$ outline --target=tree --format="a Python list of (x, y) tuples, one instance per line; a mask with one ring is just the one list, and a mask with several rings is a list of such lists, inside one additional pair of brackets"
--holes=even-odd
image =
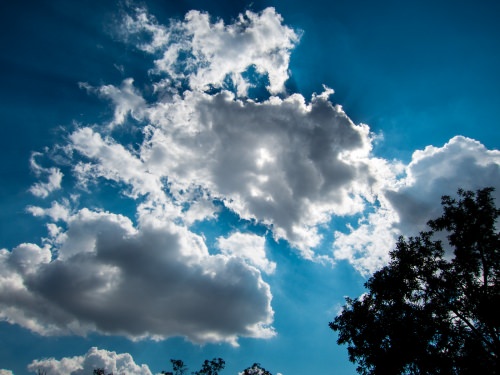
[[(445, 212), (437, 219), (428, 222), (429, 230), (413, 238), (400, 238), (390, 256), (389, 264), (375, 273), (366, 283), (367, 292), (358, 299), (347, 298), (342, 312), (329, 324), (331, 329), (338, 332), (338, 344), (347, 344), (349, 359), (358, 364), (357, 371), (361, 374), (500, 374), (500, 282), (500, 234), (496, 225), (500, 211), (495, 206), (492, 196), (493, 188), (485, 188), (475, 192), (458, 190), (458, 201), (446, 195), (441, 200)], [(443, 244), (438, 238), (441, 233), (447, 234), (447, 244)]]
[[(218, 375), (219, 371), (223, 370), (225, 367), (225, 361), (221, 358), (215, 358), (210, 361), (205, 360), (200, 370), (192, 373), (194, 375)], [(182, 360), (170, 359), (173, 368), (173, 372), (162, 371), (161, 374), (168, 375), (182, 375), (187, 372), (187, 368)], [(254, 363), (252, 366), (244, 370), (243, 371), (242, 375), (273, 375), (258, 363)]]
[[(106, 375), (105, 369), (102, 368), (98, 368), (93, 370), (93, 375)], [(113, 373), (109, 373), (108, 375), (113, 375)]]
[(248, 368), (243, 371), (242, 375), (272, 375), (271, 373), (264, 368), (258, 363), (254, 363), (251, 367)]
[(170, 361), (171, 361), (173, 369), (173, 372), (170, 372), (162, 371), (161, 374), (170, 375), (184, 375), (187, 370), (187, 368), (182, 360), (171, 359)]
[(218, 375), (219, 371), (223, 370), (225, 367), (225, 361), (221, 358), (215, 358), (210, 361), (209, 360), (205, 360), (202, 366), (202, 369), (193, 373), (193, 375)]
[[(192, 373), (194, 375), (218, 375), (220, 371), (225, 368), (225, 361), (221, 358), (215, 358), (210, 361), (209, 360), (205, 360), (200, 370)], [(161, 374), (168, 375), (184, 375), (188, 370), (183, 361), (181, 360), (171, 359), (172, 366), (173, 372), (162, 371)]]

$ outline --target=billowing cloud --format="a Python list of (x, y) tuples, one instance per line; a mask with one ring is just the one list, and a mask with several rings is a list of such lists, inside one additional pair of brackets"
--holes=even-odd
[(363, 211), (364, 199), (373, 200), (372, 192), (390, 172), (388, 164), (371, 156), (371, 137), (367, 126), (354, 124), (339, 106), (333, 106), (328, 100), (328, 91), (321, 95), (314, 96), (309, 104), (298, 93), (284, 100), (274, 97), (261, 103), (237, 99), (228, 92), (212, 95), (200, 92), (186, 91), (183, 95), (151, 105), (143, 111), (150, 124), (145, 128), (145, 138), (138, 155), (134, 155), (109, 137), (105, 139), (91, 128), (81, 128), (71, 135), (74, 149), (90, 161), (78, 164), (75, 170), (82, 181), (100, 177), (129, 184), (132, 196), (139, 194), (162, 199), (162, 181), (168, 180), (168, 189), (180, 204), (192, 198), (188, 191), (207, 191), (212, 198), (218, 199), (243, 218), (257, 220), (273, 227), (274, 237), (286, 239), (307, 258), (314, 259), (311, 249), (320, 244), (321, 237), (317, 234), (317, 225), (328, 221), (332, 214), (343, 215)]
[(282, 17), (272, 8), (267, 8), (258, 14), (248, 10), (233, 23), (226, 26), (222, 20), (212, 22), (208, 14), (193, 10), (186, 14), (184, 21), (172, 21), (169, 26), (160, 25), (145, 9), (137, 9), (134, 15), (125, 17), (124, 30), (128, 39), (145, 32), (151, 36), (150, 42), (137, 41), (139, 49), (162, 56), (155, 61), (155, 72), (167, 74), (167, 85), (172, 81), (178, 84), (186, 82), (192, 90), (204, 90), (225, 87), (228, 79), (236, 89), (239, 95), (245, 96), (251, 83), (244, 75), (253, 67), (259, 75), (267, 75), (269, 83), (266, 88), (273, 94), (284, 91), (284, 82), (288, 79), (288, 67), (291, 50), (298, 41), (299, 37), (295, 31), (282, 24)]
[(113, 351), (109, 351), (92, 347), (85, 355), (81, 356), (68, 357), (58, 360), (54, 358), (50, 358), (32, 361), (27, 370), (34, 372), (41, 371), (51, 375), (85, 375), (92, 374), (95, 369), (104, 369), (106, 374), (111, 373), (115, 374), (146, 375), (152, 375), (152, 373), (147, 365), (137, 365), (129, 353), (117, 353)]
[(442, 214), (440, 203), (442, 195), (454, 195), (458, 189), (473, 190), (490, 186), (498, 188), (493, 196), (500, 202), (500, 150), (489, 150), (479, 142), (462, 136), (456, 136), (442, 147), (429, 146), (422, 150), (415, 151), (411, 161), (406, 167), (405, 176), (394, 185), (390, 185), (379, 195), (380, 205), (375, 211), (362, 219), (359, 226), (348, 233), (336, 233), (334, 256), (338, 259), (349, 259), (362, 273), (370, 274), (388, 260), (388, 253), (393, 247), (398, 234), (415, 235), (424, 228), (427, 221)]
[(232, 234), (226, 238), (222, 237), (218, 238), (217, 244), (223, 254), (231, 256), (240, 257), (248, 261), (250, 264), (267, 273), (273, 273), (276, 267), (275, 263), (268, 260), (266, 256), (265, 243), (265, 237), (259, 236), (254, 234), (237, 232)]
[[(194, 11), (188, 13), (183, 21), (171, 21), (169, 26), (161, 25), (143, 9), (137, 9), (133, 15), (125, 18), (123, 33), (141, 49), (161, 59), (154, 61), (157, 72), (168, 75), (153, 86), (159, 91), (157, 100), (146, 103), (129, 78), (119, 87), (109, 85), (91, 89), (115, 104), (114, 125), (125, 121), (125, 113), (137, 113), (146, 124), (140, 148), (125, 147), (112, 137), (108, 130), (83, 126), (70, 135), (72, 149), (86, 159), (75, 166), (74, 172), (83, 184), (101, 178), (127, 184), (129, 190), (124, 193), (134, 198), (145, 197), (154, 205), (173, 201), (177, 207), (190, 207), (176, 214), (186, 225), (216, 216), (216, 208), (209, 199), (217, 199), (244, 219), (257, 221), (270, 227), (276, 239), (285, 239), (307, 259), (316, 259), (314, 248), (322, 243), (317, 226), (327, 223), (333, 215), (347, 215), (362, 212), (367, 201), (373, 202), (378, 188), (393, 178), (390, 163), (371, 156), (372, 138), (368, 126), (354, 124), (340, 106), (333, 105), (328, 99), (333, 90), (328, 89), (308, 101), (298, 93), (288, 96), (284, 92), (284, 83), (287, 79), (290, 50), (298, 39), (296, 32), (282, 24), (282, 19), (271, 7), (259, 13), (247, 12), (232, 24), (226, 25), (220, 20), (212, 24), (209, 15)], [(255, 82), (241, 74), (251, 65), (267, 75), (270, 83), (266, 87), (270, 94), (281, 93), (283, 97), (273, 96), (261, 103), (245, 97), (241, 87)], [(147, 43), (137, 39), (142, 32), (151, 35)], [(235, 90), (228, 92), (227, 77), (232, 77)], [(201, 193), (206, 199), (192, 199)]]
[(123, 182), (130, 186), (133, 190), (125, 193), (136, 199), (139, 196), (148, 194), (158, 199), (164, 198), (163, 186), (159, 176), (151, 173), (140, 159), (129, 150), (108, 136), (104, 136), (88, 127), (84, 127), (74, 132), (70, 135), (70, 140), (75, 151), (77, 151), (82, 155), (94, 161), (93, 163), (85, 163), (81, 161), (74, 166), (74, 171), (79, 180), (85, 185), (89, 179), (94, 179), (98, 177), (104, 177), (109, 180)]
[(158, 339), (174, 336), (183, 336), (194, 342), (228, 342), (236, 346), (237, 336), (254, 337), (269, 337), (274, 334), (270, 324), (273, 318), (270, 289), (256, 269), (248, 265), (239, 257), (209, 254), (202, 238), (177, 225), (148, 218), (137, 228), (124, 216), (82, 209), (68, 219), (66, 231), (58, 249), (41, 248), (32, 244), (22, 244), (10, 251), (2, 250), (0, 254), (1, 284), (0, 317), (44, 335), (63, 334), (84, 334), (91, 332), (123, 335), (133, 339), (148, 337)]
[[(422, 229), (422, 224), (430, 218), (440, 215), (441, 207), (435, 203), (440, 201), (440, 197), (444, 194), (454, 194), (458, 188), (468, 189), (476, 189), (488, 186), (498, 186), (500, 179), (500, 150), (489, 150), (478, 141), (461, 136), (456, 136), (442, 147), (427, 146), (424, 150), (417, 150), (413, 155), (411, 163), (407, 167), (406, 176), (395, 189), (387, 191), (386, 196), (392, 206), (396, 211), (400, 219), (398, 226), (402, 231), (407, 233), (412, 230), (416, 231)], [(500, 191), (495, 191), (494, 196), (500, 199)]]

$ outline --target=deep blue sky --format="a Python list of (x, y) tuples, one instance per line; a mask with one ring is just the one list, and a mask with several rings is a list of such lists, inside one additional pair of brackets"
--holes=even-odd
[[(137, 4), (145, 6), (161, 25), (168, 25), (168, 19), (182, 20), (189, 9), (204, 11), (230, 25), (245, 10), (259, 12), (272, 5), (283, 18), (283, 24), (302, 34), (300, 41), (291, 53), (290, 78), (286, 83), (288, 94), (299, 93), (308, 101), (326, 85), (335, 91), (329, 101), (341, 105), (354, 124), (365, 123), (381, 138), (375, 141), (372, 156), (389, 161), (397, 159), (408, 168), (413, 152), (431, 145), (440, 148), (455, 136), (460, 135), (476, 140), (490, 150), (498, 150), (500, 143), (497, 118), (500, 105), (500, 28), (498, 24), (499, 4), (494, 1), (469, 2), (461, 1), (252, 1), (171, 1), (149, 0)], [(73, 192), (69, 186), (76, 181), (69, 173), (76, 159), (60, 163), (50, 150), (69, 143), (68, 137), (76, 128), (107, 123), (114, 113), (109, 101), (78, 86), (82, 81), (95, 88), (104, 85), (120, 86), (125, 77), (133, 77), (135, 88), (151, 101), (151, 56), (117, 37), (116, 31), (129, 8), (115, 1), (87, 1), (78, 3), (54, 0), (50, 1), (5, 2), (0, 5), (0, 116), (3, 135), (0, 139), (2, 162), (0, 168), (0, 247), (10, 251), (21, 243), (42, 244), (41, 237), (47, 237), (46, 221), (26, 213), (26, 206), (48, 207), (54, 201), (61, 202)], [(263, 274), (262, 278), (270, 286), (276, 336), (269, 339), (240, 338), (238, 349), (225, 343), (198, 345), (177, 337), (157, 342), (149, 340), (134, 342), (119, 336), (106, 336), (91, 331), (88, 336), (41, 336), (17, 325), (0, 322), (0, 367), (24, 375), (31, 360), (49, 357), (61, 358), (84, 355), (90, 347), (131, 354), (137, 364), (147, 363), (153, 373), (167, 368), (169, 358), (182, 358), (193, 370), (206, 358), (223, 357), (228, 365), (225, 374), (235, 374), (254, 362), (260, 362), (274, 374), (355, 374), (355, 367), (348, 362), (346, 349), (337, 347), (335, 334), (328, 329), (328, 322), (336, 315), (345, 295), (356, 296), (362, 293), (365, 279), (346, 258), (337, 257), (335, 266), (307, 260), (283, 237), (278, 243), (272, 239), (273, 229), (257, 216), (252, 224), (226, 208), (215, 221), (209, 221), (191, 229), (204, 235), (212, 253), (216, 238), (242, 229), (266, 237), (266, 257), (277, 265), (275, 274)], [(499, 156), (491, 154), (484, 171), (477, 166), (480, 162), (468, 164), (460, 158), (470, 144), (451, 155), (472, 169), (454, 173), (443, 164), (428, 162), (429, 176), (450, 171), (449, 183), (428, 185), (427, 194), (433, 198), (450, 191), (438, 191), (438, 187), (456, 189), (455, 183), (475, 187), (466, 177), (498, 186)], [(135, 208), (142, 201), (122, 196), (123, 185), (101, 180), (90, 188), (90, 194), (83, 193), (74, 210), (89, 208), (127, 215), (136, 224)], [(55, 165), (65, 172), (62, 188), (44, 200), (28, 192), (33, 183), (45, 179), (29, 166), (32, 152), (44, 153), (37, 161), (45, 168)], [(386, 203), (376, 203), (352, 216), (332, 215), (327, 224), (320, 223), (325, 240), (316, 251), (320, 254), (330, 254), (335, 229), (347, 233), (346, 222), (356, 223), (359, 218)], [(391, 207), (401, 215), (410, 204), (391, 202)], [(0, 312), (7, 311), (10, 302), (7, 297), (0, 296)], [(406, 190), (394, 187), (403, 196), (413, 196), (411, 186)], [(424, 180), (427, 174), (416, 168), (411, 173)], [(118, 143), (131, 134), (114, 135)], [(476, 161), (475, 150), (463, 158)], [(407, 228), (403, 222), (396, 228), (404, 233)], [(476, 160), (486, 160), (482, 153)]]

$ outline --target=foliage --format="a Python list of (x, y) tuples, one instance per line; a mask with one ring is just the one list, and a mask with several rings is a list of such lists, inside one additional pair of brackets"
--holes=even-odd
[(202, 369), (193, 373), (193, 375), (218, 375), (219, 371), (223, 370), (225, 367), (225, 361), (221, 358), (215, 358), (210, 361), (206, 360), (205, 360), (202, 366)]
[[(407, 239), (401, 237), (390, 255), (391, 259), (388, 265), (375, 273), (365, 284), (368, 292), (357, 299), (347, 298), (342, 312), (330, 324), (330, 328), (339, 333), (337, 343), (348, 344), (349, 359), (359, 365), (357, 369), (360, 374), (500, 374), (500, 282), (500, 235), (497, 231), (496, 222), (500, 212), (495, 206), (491, 195), (493, 188), (485, 188), (475, 192), (458, 190), (459, 200), (446, 196), (442, 198), (444, 213), (439, 219), (428, 221), (430, 229), (416, 237)], [(439, 239), (441, 233), (447, 234), (448, 242), (445, 246)]]
[[(209, 360), (205, 360), (200, 370), (192, 373), (194, 375), (218, 375), (220, 371), (225, 368), (225, 361), (221, 358), (215, 358), (210, 361)], [(183, 375), (187, 372), (187, 368), (182, 360), (171, 359), (172, 366), (173, 372), (162, 371), (161, 374), (170, 375)]]
[(252, 366), (244, 370), (245, 371), (241, 374), (244, 375), (272, 375), (271, 373), (264, 368), (258, 363), (254, 363)]
[[(106, 375), (105, 371), (106, 370), (102, 368), (98, 368), (93, 370), (93, 375)], [(109, 373), (108, 375), (113, 375), (113, 373)]]
[(171, 359), (170, 361), (171, 361), (173, 369), (173, 372), (168, 372), (162, 371), (161, 374), (170, 375), (183, 375), (186, 373), (187, 369), (187, 368), (182, 360)]

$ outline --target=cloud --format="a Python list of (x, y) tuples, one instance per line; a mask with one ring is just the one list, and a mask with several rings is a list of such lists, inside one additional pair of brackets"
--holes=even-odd
[[(428, 219), (441, 215), (441, 206), (435, 203), (440, 201), (440, 197), (446, 193), (453, 194), (460, 188), (472, 190), (488, 186), (499, 187), (500, 175), (500, 150), (489, 150), (478, 141), (461, 136), (456, 136), (442, 147), (427, 146), (424, 150), (417, 150), (413, 155), (412, 160), (407, 168), (406, 178), (401, 181), (397, 189), (387, 191), (386, 196), (392, 206), (397, 212), (400, 219), (398, 226), (403, 232), (410, 232), (412, 227), (419, 230)], [(494, 196), (500, 199), (500, 191), (496, 191)]]
[(150, 338), (161, 339), (173, 336), (183, 336), (194, 342), (228, 342), (236, 346), (238, 337), (272, 337), (274, 333), (271, 327), (273, 312), (270, 305), (272, 296), (268, 285), (262, 280), (260, 272), (238, 257), (209, 254), (202, 238), (175, 224), (148, 218), (137, 228), (125, 216), (82, 209), (67, 220), (68, 228), (58, 249), (51, 249), (31, 244), (23, 244), (10, 251), (3, 250), (0, 254), (0, 285), (0, 314), (2, 319), (18, 324), (44, 335), (71, 334), (85, 335), (89, 332), (127, 336), (132, 339)]
[(138, 8), (133, 16), (126, 16), (123, 30), (129, 40), (138, 34), (145, 33), (150, 34), (150, 43), (144, 42), (141, 38), (136, 44), (141, 50), (162, 56), (155, 61), (155, 72), (166, 74), (168, 78), (177, 82), (186, 81), (190, 89), (204, 91), (213, 87), (224, 88), (229, 78), (240, 96), (246, 96), (250, 83), (244, 74), (252, 67), (261, 75), (267, 75), (269, 83), (267, 87), (270, 93), (275, 94), (284, 91), (284, 84), (289, 77), (288, 68), (291, 50), (300, 38), (295, 31), (282, 24), (283, 18), (272, 8), (268, 8), (258, 13), (247, 11), (239, 16), (232, 24), (226, 25), (221, 19), (212, 22), (208, 14), (194, 10), (187, 13), (183, 21), (171, 21), (169, 26), (159, 25), (155, 18), (147, 13), (146, 9)]
[[(177, 217), (187, 225), (210, 218), (215, 218), (217, 209), (210, 200), (218, 200), (241, 217), (268, 225), (276, 239), (285, 239), (307, 259), (316, 259), (314, 248), (322, 244), (318, 226), (327, 223), (333, 215), (347, 215), (362, 212), (367, 201), (373, 202), (378, 188), (392, 178), (390, 163), (371, 156), (372, 138), (368, 126), (354, 124), (339, 106), (334, 106), (329, 100), (332, 90), (327, 88), (319, 95), (314, 94), (308, 103), (299, 93), (288, 96), (284, 92), (284, 84), (287, 79), (290, 51), (298, 41), (298, 34), (283, 24), (281, 17), (272, 7), (258, 13), (247, 11), (229, 25), (220, 20), (212, 22), (208, 14), (190, 11), (183, 21), (171, 21), (168, 26), (161, 25), (141, 7), (125, 18), (122, 31), (125, 39), (152, 55), (160, 81), (152, 84), (164, 93), (146, 103), (130, 77), (119, 87), (107, 85), (91, 89), (115, 105), (114, 123), (122, 123), (126, 113), (136, 114), (149, 125), (143, 128), (143, 140), (139, 148), (120, 144), (105, 128), (83, 126), (70, 135), (71, 147), (81, 159), (72, 170), (83, 185), (101, 178), (126, 184), (129, 190), (122, 192), (135, 199), (146, 198), (152, 205), (169, 204), (178, 208)], [(242, 73), (251, 66), (269, 77), (268, 91), (272, 94), (281, 93), (283, 97), (272, 96), (260, 103), (245, 97), (247, 87), (254, 81)], [(232, 86), (226, 85), (228, 76), (233, 78)], [(141, 36), (145, 33), (150, 37), (147, 43)], [(200, 193), (207, 198), (193, 200)], [(222, 89), (214, 92), (208, 89), (216, 87)]]
[(29, 371), (35, 372), (39, 370), (44, 371), (48, 374), (53, 375), (83, 375), (92, 374), (95, 369), (99, 368), (104, 369), (106, 374), (111, 373), (117, 374), (138, 375), (152, 375), (152, 373), (147, 365), (137, 365), (132, 357), (129, 353), (122, 353), (118, 354), (113, 351), (109, 351), (92, 347), (85, 355), (81, 356), (68, 357), (58, 360), (51, 358), (32, 361), (28, 368)]
[(38, 182), (32, 185), (29, 190), (32, 194), (38, 197), (42, 198), (46, 198), (53, 192), (60, 189), (63, 176), (64, 176), (60, 169), (54, 167), (48, 168), (44, 168), (39, 165), (36, 160), (37, 156), (42, 156), (42, 153), (34, 152), (31, 157), (30, 162), (31, 169), (38, 178), (46, 176), (48, 182)]
[(144, 108), (145, 102), (144, 98), (137, 92), (133, 85), (133, 78), (128, 78), (123, 81), (121, 86), (117, 87), (110, 85), (104, 85), (97, 88), (93, 87), (87, 83), (82, 82), (79, 84), (81, 88), (86, 89), (88, 92), (93, 93), (110, 100), (114, 106), (114, 117), (109, 126), (112, 128), (117, 125), (121, 125), (125, 122), (127, 115), (131, 115), (135, 120), (141, 120), (143, 116), (142, 109)]
[(37, 206), (28, 206), (26, 210), (34, 216), (37, 217), (49, 217), (53, 222), (61, 221), (65, 221), (69, 218), (70, 212), (69, 202), (64, 200), (62, 204), (56, 201), (53, 201), (50, 208), (44, 208)]
[(93, 163), (78, 162), (74, 168), (75, 173), (80, 182), (85, 186), (90, 179), (94, 180), (99, 177), (104, 177), (109, 180), (123, 182), (132, 187), (132, 191), (125, 193), (134, 198), (148, 194), (159, 199), (164, 199), (163, 185), (158, 176), (150, 173), (142, 161), (130, 151), (110, 137), (104, 136), (88, 127), (84, 127), (77, 130), (70, 135), (70, 139), (72, 148), (83, 156), (94, 161)]
[[(328, 93), (314, 96), (308, 104), (301, 95), (296, 94), (284, 99), (274, 97), (259, 103), (249, 100), (239, 100), (227, 91), (213, 95), (188, 90), (181, 95), (149, 105), (143, 112), (149, 124), (144, 130), (144, 140), (136, 156), (109, 136), (103, 137), (95, 130), (85, 127), (77, 130), (70, 136), (74, 149), (90, 161), (78, 163), (74, 170), (83, 182), (100, 178), (126, 183), (131, 189), (128, 195), (135, 197), (142, 195), (158, 201), (167, 199), (163, 192), (167, 187), (161, 183), (168, 180), (168, 191), (178, 204), (191, 204), (192, 192), (205, 191), (211, 198), (219, 200), (243, 218), (257, 220), (272, 227), (275, 237), (285, 239), (302, 252), (304, 257), (314, 259), (314, 253), (310, 250), (320, 243), (317, 226), (328, 221), (332, 214), (341, 215), (352, 214), (364, 210), (364, 199), (373, 200), (373, 190), (390, 174), (387, 162), (371, 157), (371, 136), (367, 126), (354, 124), (340, 107), (332, 105), (328, 100)], [(197, 219), (202, 220), (201, 212), (210, 217), (215, 214), (206, 203), (203, 210), (197, 212)], [(187, 218), (186, 223), (192, 222), (194, 218)]]
[(361, 273), (370, 274), (388, 260), (388, 253), (393, 247), (399, 234), (408, 236), (415, 235), (424, 228), (428, 220), (438, 217), (442, 212), (440, 203), (442, 195), (454, 195), (459, 188), (470, 190), (491, 186), (497, 189), (493, 196), (500, 202), (500, 151), (488, 149), (478, 141), (457, 135), (442, 147), (428, 146), (423, 150), (414, 151), (411, 162), (405, 167), (405, 176), (392, 186), (388, 185), (379, 197), (380, 206), (373, 212), (362, 218), (358, 227), (346, 234), (337, 231), (334, 246), (334, 256), (338, 259), (348, 259)]
[(227, 255), (245, 259), (248, 262), (262, 271), (268, 273), (273, 273), (276, 267), (275, 263), (268, 260), (266, 256), (265, 243), (265, 238), (254, 234), (237, 232), (232, 234), (228, 238), (218, 237), (217, 244), (222, 253)]

